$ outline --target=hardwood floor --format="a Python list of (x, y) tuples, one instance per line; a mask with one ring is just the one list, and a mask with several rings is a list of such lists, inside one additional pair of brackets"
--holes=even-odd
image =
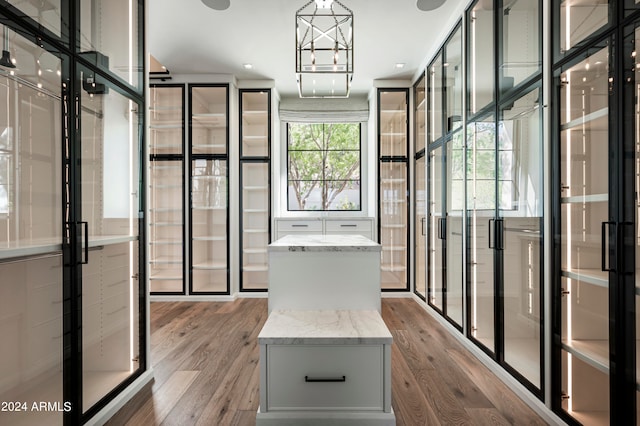
[[(259, 376), (257, 336), (267, 317), (267, 299), (239, 299), (233, 302), (155, 302), (151, 304), (151, 356), (155, 381), (119, 411), (107, 425), (178, 425), (237, 426), (255, 425), (255, 415), (259, 402)], [(390, 298), (382, 300), (382, 317), (395, 338), (392, 353), (392, 403), (398, 426), (469, 425), (545, 425), (544, 421), (434, 320), (414, 300)]]

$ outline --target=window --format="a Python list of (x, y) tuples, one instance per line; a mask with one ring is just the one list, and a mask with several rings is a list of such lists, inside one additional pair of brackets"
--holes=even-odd
[(361, 129), (359, 123), (288, 123), (288, 211), (302, 211), (361, 210), (361, 190), (360, 183), (361, 155), (360, 151)]

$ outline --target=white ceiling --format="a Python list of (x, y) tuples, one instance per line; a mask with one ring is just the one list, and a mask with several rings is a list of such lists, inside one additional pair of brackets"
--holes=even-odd
[[(148, 0), (148, 51), (170, 70), (171, 74), (233, 74), (240, 80), (272, 79), (281, 96), (297, 96), (295, 73), (295, 12), (309, 0), (232, 0), (228, 10), (217, 11), (207, 7), (199, 0)], [(467, 0), (448, 0), (438, 9), (426, 13), (416, 8), (416, 0), (339, 0), (354, 13), (354, 70), (352, 94), (359, 95), (368, 93), (375, 79), (411, 80), (440, 45), (447, 34), (460, 17)], [(251, 63), (253, 67), (250, 71), (243, 68), (243, 63)], [(406, 63), (401, 70), (395, 68), (395, 63)]]

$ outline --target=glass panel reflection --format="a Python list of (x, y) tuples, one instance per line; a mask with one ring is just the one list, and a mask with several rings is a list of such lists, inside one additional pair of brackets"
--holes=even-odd
[(464, 203), (464, 140), (462, 132), (456, 132), (447, 144), (446, 161), (446, 200), (447, 204), (446, 219), (446, 283), (447, 287), (446, 310), (447, 316), (458, 325), (462, 327), (463, 313), (463, 266), (462, 262), (463, 256), (463, 225)]
[(561, 0), (559, 4), (560, 22), (560, 48), (562, 53), (567, 51), (596, 32), (604, 26), (608, 24), (609, 12), (609, 0)]
[(192, 273), (191, 287), (193, 292), (226, 292), (228, 268), (227, 255), (227, 206), (228, 200), (227, 161), (220, 159), (197, 159), (192, 161), (191, 211), (192, 245), (191, 249)]
[[(2, 409), (0, 413), (0, 424), (62, 424), (64, 404), (62, 371), (63, 357), (63, 319), (62, 198), (62, 136), (60, 60), (8, 29), (3, 35), (3, 43), (7, 39), (15, 67), (0, 67), (0, 277), (0, 330), (3, 340), (0, 350), (0, 400), (4, 403), (26, 402), (26, 407), (20, 406), (21, 411)], [(32, 411), (32, 401), (46, 401), (60, 407), (61, 411)]]
[(540, 31), (541, 23), (540, 3), (536, 1), (529, 1), (519, 0), (514, 2), (510, 2), (508, 6), (503, 5), (501, 10), (502, 38), (502, 61), (501, 66), (502, 74), (501, 91), (503, 92), (515, 86), (540, 71), (541, 67)]
[(494, 59), (494, 30), (493, 7), (490, 2), (478, 1), (470, 11), (469, 32), (470, 41), (467, 66), (468, 91), (469, 95), (467, 109), (470, 114), (474, 114), (494, 101), (494, 76), (495, 72)]
[(380, 169), (380, 237), (380, 242), (382, 246), (381, 269), (381, 275), (382, 289), (405, 289), (407, 284), (407, 256), (406, 249), (408, 241), (407, 228), (407, 166), (405, 162), (380, 162)]
[(142, 36), (139, 30), (139, 0), (80, 0), (80, 21), (79, 48), (85, 58), (98, 66), (109, 70), (134, 87), (141, 89), (143, 82), (142, 72), (143, 68), (141, 53), (142, 46), (141, 42)]
[(429, 196), (429, 303), (443, 311), (443, 281), (444, 277), (443, 272), (444, 239), (445, 235), (443, 234), (445, 227), (443, 207), (442, 176), (444, 159), (442, 146), (441, 146), (430, 152), (429, 173), (429, 183), (430, 187)]
[(433, 63), (428, 69), (428, 89), (429, 97), (428, 120), (428, 140), (430, 144), (436, 141), (443, 135), (442, 121), (444, 112), (443, 107), (443, 85), (442, 80), (443, 76), (442, 65), (443, 67), (442, 53), (440, 52), (436, 57)]
[(450, 132), (460, 127), (462, 123), (462, 101), (463, 97), (462, 86), (462, 29), (461, 25), (453, 34), (445, 46), (445, 52), (446, 62), (444, 63), (446, 102), (447, 107), (446, 120), (446, 132)]
[(58, 36), (62, 36), (61, 28), (64, 26), (67, 27), (66, 17), (62, 17), (61, 12), (61, 0), (40, 0), (36, 1), (14, 0), (6, 0), (6, 2), (19, 9), (21, 13), (35, 21)]
[(472, 123), (467, 126), (467, 185), (468, 254), (469, 258), (468, 269), (470, 285), (470, 295), (471, 335), (487, 347), (490, 351), (494, 351), (495, 326), (494, 321), (494, 248), (495, 243), (489, 233), (494, 231), (495, 221), (496, 195), (495, 191), (496, 169), (495, 157), (496, 147), (495, 137), (496, 127), (493, 116), (479, 122)]
[[(117, 385), (134, 373), (139, 367), (138, 270), (138, 214), (140, 207), (138, 190), (140, 181), (139, 156), (140, 127), (137, 104), (110, 88), (102, 81), (95, 79), (95, 85), (83, 89), (81, 99), (81, 164), (82, 220), (87, 223), (88, 234), (84, 239), (90, 248), (82, 269), (83, 359), (83, 411), (87, 410), (104, 397)], [(82, 69), (79, 76), (83, 79), (92, 74)]]
[(380, 102), (379, 109), (380, 118), (379, 125), (380, 149), (380, 156), (407, 156), (407, 111), (407, 93), (404, 91), (382, 91), (379, 95)]
[(604, 48), (561, 73), (560, 102), (560, 131), (561, 225), (562, 325), (562, 347), (567, 353), (563, 373), (567, 386), (561, 390), (569, 397), (563, 405), (571, 416), (589, 424), (608, 423), (609, 416), (608, 395), (609, 353), (609, 274), (603, 270), (602, 257), (603, 244), (601, 234), (604, 222), (608, 220), (609, 205), (608, 201), (609, 173), (608, 167), (609, 149), (608, 105), (609, 95), (608, 49)]
[(542, 236), (541, 231), (543, 210), (541, 110), (538, 103), (540, 89), (534, 89), (516, 101), (512, 108), (503, 110), (499, 130), (499, 187), (498, 191), (500, 215), (503, 219), (504, 239), (504, 296), (504, 360), (537, 387), (541, 387), (541, 343), (540, 328), (541, 322)]
[(415, 291), (421, 296), (426, 299), (427, 295), (426, 282), (426, 252), (427, 238), (426, 207), (426, 200), (425, 161), (426, 157), (423, 156), (415, 161), (415, 233)]
[(426, 109), (425, 86), (425, 76), (423, 75), (416, 84), (414, 88), (414, 92), (415, 106), (414, 110), (415, 118), (415, 145), (414, 152), (417, 153), (425, 148), (426, 128)]

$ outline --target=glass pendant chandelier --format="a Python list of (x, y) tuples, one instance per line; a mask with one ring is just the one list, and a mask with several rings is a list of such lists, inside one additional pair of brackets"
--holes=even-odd
[(310, 0), (296, 12), (296, 74), (299, 97), (304, 98), (343, 98), (349, 96), (353, 71), (353, 12), (337, 0)]

